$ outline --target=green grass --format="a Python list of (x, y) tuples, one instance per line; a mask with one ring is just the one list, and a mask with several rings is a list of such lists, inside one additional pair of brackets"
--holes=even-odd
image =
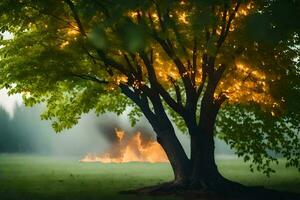
[[(117, 194), (119, 191), (132, 189), (167, 181), (172, 179), (172, 172), (169, 164), (154, 164), (138, 163), (116, 164), (84, 163), (80, 163), (74, 158), (56, 158), (37, 156), (0, 154), (0, 200), (42, 199), (69, 200), (89, 200), (120, 199), (124, 200), (128, 199), (141, 200), (141, 197), (124, 195)], [(277, 173), (268, 178), (261, 174), (250, 172), (248, 166), (238, 159), (220, 159), (218, 163), (219, 168), (225, 176), (233, 180), (241, 182), (248, 185), (263, 185), (270, 188), (299, 192), (300, 184), (300, 173), (293, 169), (286, 169), (283, 162), (276, 168)], [(143, 197), (143, 199), (165, 199), (177, 199), (174, 197)]]

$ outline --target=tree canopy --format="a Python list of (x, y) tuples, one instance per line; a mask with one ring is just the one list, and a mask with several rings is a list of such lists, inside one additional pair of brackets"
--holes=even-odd
[(99, 114), (106, 112), (122, 113), (128, 108), (133, 109), (129, 115), (133, 125), (143, 113), (159, 113), (157, 105), (162, 104), (168, 115), (182, 132), (190, 132), (189, 127), (200, 125), (201, 107), (210, 98), (218, 110), (209, 110), (217, 113), (216, 135), (227, 142), (241, 156), (255, 164), (257, 170), (261, 170), (267, 174), (271, 173), (270, 163), (277, 160), (276, 154), (288, 159), (287, 166), (300, 167), (300, 144), (299, 139), (300, 125), (300, 68), (299, 64), (300, 26), (300, 11), (299, 2), (295, 0), (261, 0), (257, 1), (245, 0), (183, 0), (179, 1), (173, 0), (129, 0), (125, 2), (120, 0), (59, 0), (55, 1), (15, 0), (1, 0), (0, 5), (0, 31), (13, 33), (13, 39), (1, 40), (0, 59), (0, 87), (10, 88), (10, 93), (22, 93), (25, 103), (30, 106), (44, 101), (48, 108), (42, 115), (43, 119), (52, 120), (54, 129), (60, 131), (65, 128), (70, 128), (77, 123), (82, 113), (86, 113), (92, 110)]

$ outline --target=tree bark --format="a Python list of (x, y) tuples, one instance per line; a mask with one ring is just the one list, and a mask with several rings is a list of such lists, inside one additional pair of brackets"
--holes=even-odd
[(214, 149), (215, 149), (213, 133), (208, 130), (204, 129), (203, 129), (196, 133), (192, 134), (191, 137), (191, 158), (192, 166), (191, 181), (191, 185), (200, 185), (213, 183), (219, 180), (221, 176), (218, 170), (217, 166), (215, 162)]
[(162, 146), (169, 160), (173, 170), (174, 174), (174, 179), (173, 183), (178, 184), (183, 184), (189, 180), (190, 168), (190, 161), (187, 156), (184, 150), (175, 133), (173, 126), (166, 113), (159, 97), (158, 94), (154, 93), (150, 94), (152, 95), (150, 99), (152, 103), (154, 108), (154, 113), (150, 108), (147, 98), (140, 98), (135, 92), (131, 90), (125, 85), (119, 85), (123, 93), (132, 100), (138, 105), (149, 122), (153, 129), (156, 134), (158, 143)]
[(157, 130), (157, 140), (164, 150), (165, 151), (168, 158), (172, 167), (174, 174), (174, 182), (172, 183), (179, 184), (186, 184), (188, 183), (191, 169), (190, 161), (187, 156), (181, 144), (175, 134), (175, 132), (173, 128), (171, 129), (173, 130), (161, 131)]
[(210, 187), (210, 185), (215, 184), (224, 180), (223, 176), (219, 172), (217, 166), (215, 162), (215, 156), (214, 152), (215, 148), (214, 139), (214, 130), (216, 118), (219, 109), (220, 108), (212, 103), (214, 102), (204, 99), (201, 106), (201, 115), (199, 125), (199, 127), (191, 133), (191, 160), (192, 164), (191, 185), (199, 186), (204, 184), (204, 187)]

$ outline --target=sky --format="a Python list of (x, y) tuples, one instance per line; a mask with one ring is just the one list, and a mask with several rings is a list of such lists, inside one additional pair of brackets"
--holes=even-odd
[(1, 89), (0, 92), (0, 106), (9, 114), (10, 118), (13, 118), (15, 109), (18, 107), (16, 106), (21, 106), (22, 104), (22, 98), (20, 94), (12, 95), (9, 96), (8, 94), (8, 90), (4, 89)]
[[(22, 103), (22, 99), (21, 95), (13, 95), (9, 96), (8, 94), (8, 90), (4, 89), (1, 89), (0, 92), (0, 107), (2, 107), (9, 115), (12, 118), (14, 114), (14, 109), (15, 111), (16, 107), (21, 105)], [(10, 33), (6, 31), (4, 33), (0, 33), (3, 37), (4, 40), (12, 39), (13, 37), (14, 36)]]

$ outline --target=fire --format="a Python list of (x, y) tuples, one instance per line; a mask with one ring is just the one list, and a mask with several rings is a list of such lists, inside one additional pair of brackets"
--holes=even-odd
[(116, 135), (118, 138), (120, 142), (124, 137), (125, 133), (124, 131), (120, 131), (116, 130)]
[(150, 140), (146, 140), (142, 137), (140, 132), (138, 132), (131, 137), (127, 137), (124, 131), (120, 130), (115, 130), (115, 134), (117, 139), (116, 143), (112, 144), (112, 145), (109, 151), (101, 155), (91, 154), (87, 154), (84, 158), (79, 161), (82, 162), (91, 162), (112, 163), (116, 163), (137, 162), (148, 162), (152, 163), (159, 162), (168, 162), (168, 159), (164, 151), (157, 141)]

